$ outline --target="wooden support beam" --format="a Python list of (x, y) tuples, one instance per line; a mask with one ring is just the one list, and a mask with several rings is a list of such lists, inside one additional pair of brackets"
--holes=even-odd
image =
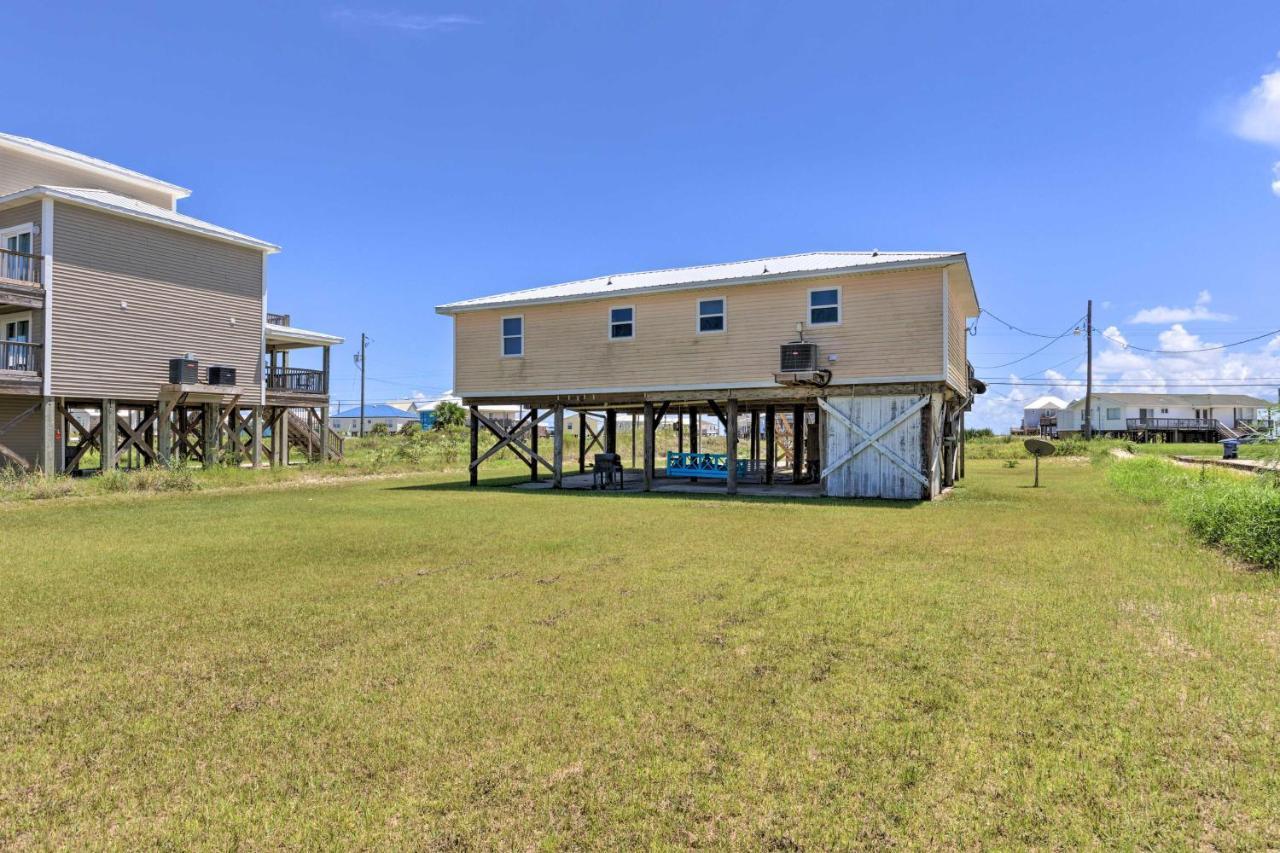
[(469, 427), (470, 434), (469, 485), (474, 486), (478, 485), (478, 457), (479, 415), (477, 407), (473, 406), (470, 409)]
[(792, 455), (793, 483), (801, 483), (804, 478), (804, 470), (805, 408), (803, 404), (793, 405), (792, 440)]
[[(700, 429), (700, 421), (697, 406), (689, 406), (689, 453), (699, 453)], [(692, 477), (689, 482), (697, 482), (697, 477)]]
[(774, 469), (776, 462), (776, 407), (771, 404), (766, 406), (765, 415), (766, 422), (765, 427), (765, 461), (764, 482), (768, 485), (772, 485), (774, 481)]
[(726, 414), (715, 401), (710, 399), (706, 401), (713, 414), (717, 417), (721, 424), (727, 428), (728, 420)]
[(736, 495), (738, 490), (737, 464), (738, 448), (738, 433), (737, 426), (738, 400), (731, 398), (727, 401), (726, 420), (726, 441), (727, 465), (726, 492), (730, 495)]
[(612, 454), (617, 453), (617, 412), (613, 409), (607, 409), (605, 415), (605, 452)]
[(645, 433), (644, 450), (643, 478), (645, 491), (652, 491), (655, 469), (655, 446), (656, 424), (654, 404), (647, 401), (644, 405), (644, 427)]
[(202, 464), (207, 468), (212, 467), (217, 464), (218, 434), (220, 430), (220, 414), (216, 403), (205, 403), (202, 407)]
[(563, 487), (564, 439), (564, 406), (557, 403), (554, 408), (553, 427), (554, 432), (553, 439), (553, 467), (552, 471), (553, 481), (553, 488), (558, 489)]
[[(327, 399), (319, 408), (319, 420), (320, 436), (319, 441), (321, 461), (327, 463), (331, 452), (330, 443), (329, 412), (329, 403)], [(327, 388), (328, 376), (327, 361), (329, 348), (325, 347), (326, 365), (325, 379)]]
[(534, 424), (532, 428), (529, 442), (531, 453), (529, 461), (530, 473), (530, 482), (538, 482), (538, 457), (537, 453), (538, 447), (538, 408), (530, 408), (530, 415)]
[(57, 407), (56, 400), (52, 397), (44, 397), (41, 404), (40, 441), (38, 455), (36, 462), (38, 470), (47, 476), (59, 473), (61, 468), (61, 458), (58, 452)]
[(750, 413), (750, 427), (749, 456), (752, 470), (754, 470), (759, 459), (759, 437), (760, 415), (759, 410), (753, 409)]
[(263, 421), (264, 409), (261, 405), (252, 407), (253, 431), (251, 454), (251, 463), (254, 469), (261, 469), (263, 462), (262, 457), (264, 437), (264, 428)]
[(115, 399), (104, 399), (101, 404), (100, 417), (100, 435), (99, 439), (101, 463), (100, 467), (103, 472), (115, 469), (118, 462), (117, 405)]
[(580, 474), (585, 473), (585, 465), (587, 446), (586, 442), (587, 438), (587, 412), (579, 410), (577, 414), (579, 420), (578, 424), (579, 428), (578, 433), (578, 468)]

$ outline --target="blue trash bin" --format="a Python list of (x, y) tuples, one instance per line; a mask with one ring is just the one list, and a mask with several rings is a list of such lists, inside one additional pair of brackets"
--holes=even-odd
[(1239, 442), (1237, 440), (1230, 439), (1222, 441), (1223, 449), (1223, 459), (1237, 459)]

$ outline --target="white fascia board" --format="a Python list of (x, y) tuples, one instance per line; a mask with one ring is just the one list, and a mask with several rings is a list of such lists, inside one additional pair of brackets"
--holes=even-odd
[(19, 152), (25, 155), (61, 164), (67, 164), (153, 191), (166, 194), (175, 200), (189, 197), (193, 193), (190, 189), (85, 155), (78, 155), (74, 152), (62, 153), (0, 136), (0, 147)]
[(110, 213), (155, 225), (261, 251), (267, 254), (280, 252), (280, 247), (245, 235), (236, 236), (216, 230), (203, 228), (193, 224), (176, 222), (166, 218), (100, 201), (92, 201), (47, 187), (37, 186), (0, 197), (0, 207), (16, 202), (36, 198), (50, 198), (62, 203)]
[(622, 298), (657, 293), (722, 288), (743, 285), (872, 274), (881, 272), (944, 267), (964, 259), (964, 252), (937, 258), (817, 270), (803, 271), (630, 288), (620, 288), (616, 290), (548, 297), (533, 297), (525, 299), (476, 304), (450, 303), (436, 307), (436, 314), (451, 315), (501, 308), (508, 309), (531, 305), (552, 304)]

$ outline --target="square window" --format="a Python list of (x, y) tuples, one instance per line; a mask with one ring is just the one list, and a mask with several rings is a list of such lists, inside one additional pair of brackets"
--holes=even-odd
[(634, 307), (617, 307), (610, 310), (609, 336), (611, 340), (626, 340), (634, 337)]
[(711, 333), (722, 332), (726, 329), (725, 306), (725, 300), (720, 298), (698, 300), (698, 333)]
[(809, 291), (809, 325), (821, 325), (836, 324), (840, 322), (840, 290), (836, 288)]

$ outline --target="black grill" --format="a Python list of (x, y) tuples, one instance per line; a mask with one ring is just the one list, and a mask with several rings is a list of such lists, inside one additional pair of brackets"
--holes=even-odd
[(234, 367), (222, 366), (212, 366), (208, 368), (208, 384), (213, 385), (219, 385), (232, 386), (236, 384), (236, 371)]
[(792, 342), (781, 346), (780, 370), (785, 373), (817, 371), (818, 349), (817, 344), (804, 342)]
[(199, 383), (198, 372), (198, 360), (186, 357), (170, 359), (169, 364), (169, 383), (174, 384), (195, 384)]

